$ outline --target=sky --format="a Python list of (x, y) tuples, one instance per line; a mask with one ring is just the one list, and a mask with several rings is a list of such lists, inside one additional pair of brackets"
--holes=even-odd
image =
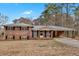
[(45, 3), (0, 3), (0, 13), (9, 17), (9, 21), (10, 23), (15, 19), (22, 17), (24, 17), (34, 19), (38, 18), (41, 14), (45, 7), (44, 8)]

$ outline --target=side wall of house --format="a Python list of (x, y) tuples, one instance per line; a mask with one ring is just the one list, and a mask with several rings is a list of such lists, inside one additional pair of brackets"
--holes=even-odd
[(4, 29), (4, 39), (9, 40), (16, 40), (27, 39), (28, 35), (30, 39), (31, 35), (32, 37), (31, 32), (31, 28), (30, 28), (27, 30), (28, 29), (24, 30), (20, 30), (20, 27), (15, 27), (15, 30), (6, 30), (6, 27), (4, 27), (5, 31)]

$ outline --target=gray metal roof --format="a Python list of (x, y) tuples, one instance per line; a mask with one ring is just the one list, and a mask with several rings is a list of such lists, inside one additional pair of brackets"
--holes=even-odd
[(6, 24), (3, 26), (23, 26), (21, 27), (31, 26), (32, 28), (32, 25), (31, 24), (19, 23), (15, 23), (11, 24)]
[(75, 29), (71, 28), (62, 27), (58, 26), (41, 26), (37, 25), (39, 26), (33, 26), (33, 29), (31, 30), (54, 30), (57, 31), (55, 30), (60, 31), (75, 31)]
[(71, 28), (62, 27), (58, 26), (48, 26), (50, 25), (46, 26), (38, 25), (34, 25), (22, 23), (14, 23), (12, 24), (6, 24), (3, 26), (20, 26), (24, 27), (28, 26), (33, 27), (32, 30), (49, 30), (62, 31), (75, 31), (75, 29)]

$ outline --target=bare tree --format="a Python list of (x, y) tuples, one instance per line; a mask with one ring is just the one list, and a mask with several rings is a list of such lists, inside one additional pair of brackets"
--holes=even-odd
[(2, 25), (6, 24), (8, 20), (8, 17), (0, 13), (0, 27), (1, 29)]

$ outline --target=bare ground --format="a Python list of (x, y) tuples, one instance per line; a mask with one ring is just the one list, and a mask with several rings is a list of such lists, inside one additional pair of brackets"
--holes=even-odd
[(0, 41), (0, 55), (6, 56), (4, 55), (11, 56), (60, 56), (58, 55), (62, 56), (65, 55), (69, 56), (72, 55), (70, 56), (77, 55), (79, 56), (79, 49), (77, 48), (76, 48), (69, 46), (65, 45), (55, 41), (56, 40), (21, 40), (17, 41)]

